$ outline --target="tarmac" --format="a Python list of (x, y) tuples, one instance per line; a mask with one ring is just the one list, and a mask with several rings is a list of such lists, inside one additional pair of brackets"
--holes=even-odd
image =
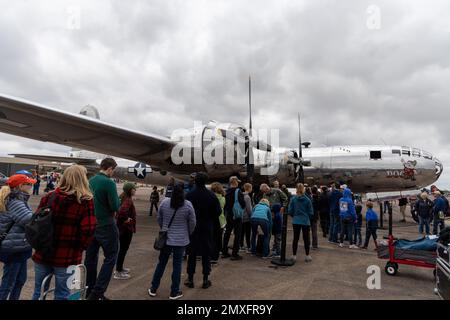
[[(364, 299), (379, 299), (386, 300), (405, 299), (414, 300), (418, 299), (432, 300), (439, 299), (434, 293), (434, 279), (431, 269), (400, 265), (397, 276), (388, 276), (384, 271), (386, 260), (378, 259), (372, 240), (368, 250), (341, 248), (328, 242), (319, 229), (319, 249), (311, 250), (312, 262), (308, 263), (304, 262), (304, 247), (300, 239), (296, 265), (289, 267), (276, 267), (266, 260), (242, 253), (244, 259), (240, 261), (232, 261), (228, 259), (220, 259), (218, 264), (213, 266), (211, 276), (212, 286), (207, 289), (201, 289), (201, 263), (197, 262), (197, 272), (194, 279), (196, 287), (191, 289), (184, 286), (186, 264), (184, 261), (181, 285), (185, 300), (224, 299), (243, 300), (264, 299), (262, 300), (333, 299), (357, 300)], [(147, 293), (158, 259), (158, 252), (153, 249), (153, 241), (159, 229), (156, 220), (156, 215), (149, 217), (149, 196), (151, 191), (149, 187), (142, 187), (137, 190), (135, 204), (137, 211), (137, 233), (135, 234), (125, 261), (125, 266), (131, 269), (131, 278), (127, 280), (111, 280), (106, 296), (114, 300), (155, 300), (168, 298), (170, 289), (172, 265), (170, 260), (158, 291), (158, 297), (150, 298)], [(412, 220), (408, 206), (406, 223), (399, 223), (400, 218), (398, 206), (394, 206), (393, 223), (393, 232), (396, 237), (408, 239), (415, 239), (419, 236), (417, 224)], [(381, 289), (368, 289), (367, 281), (370, 274), (366, 272), (369, 266), (376, 266), (380, 267)], [(21, 299), (31, 299), (34, 286), (34, 275), (33, 262), (29, 260), (28, 281), (23, 289)], [(287, 248), (288, 258), (292, 253), (291, 244), (293, 235), (292, 227), (289, 221)], [(30, 203), (34, 210), (37, 206), (41, 196), (31, 196)], [(385, 230), (378, 230), (379, 239), (387, 235), (387, 213), (384, 222)], [(363, 226), (362, 234), (364, 239), (366, 230)], [(102, 255), (98, 266), (101, 266)], [(117, 185), (120, 192), (121, 185)], [(0, 277), (3, 273), (1, 268)]]

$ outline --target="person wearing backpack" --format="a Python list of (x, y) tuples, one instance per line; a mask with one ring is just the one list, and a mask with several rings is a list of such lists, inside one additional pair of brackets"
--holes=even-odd
[(344, 235), (347, 235), (349, 243), (349, 249), (358, 249), (358, 246), (355, 245), (353, 241), (353, 235), (355, 227), (355, 223), (357, 219), (355, 207), (352, 197), (352, 193), (349, 188), (345, 188), (343, 192), (343, 197), (339, 201), (340, 216), (341, 222), (341, 226), (340, 241), (339, 246), (343, 248), (344, 239)]
[(235, 176), (231, 176), (229, 179), (230, 188), (226, 191), (226, 201), (224, 209), (227, 222), (223, 242), (222, 257), (226, 258), (230, 257), (228, 246), (232, 230), (234, 233), (234, 239), (231, 260), (242, 260), (242, 256), (239, 255), (239, 247), (241, 236), (243, 215), (246, 205), (244, 195), (238, 187), (241, 181)]
[(89, 188), (89, 183), (87, 177), (87, 171), (85, 167), (78, 165), (72, 165), (65, 170), (58, 186), (55, 191), (48, 194), (42, 198), (35, 214), (39, 214), (40, 210), (48, 208), (51, 215), (51, 219), (53, 227), (53, 237), (51, 254), (39, 249), (36, 250), (32, 258), (35, 264), (35, 287), (32, 299), (37, 300), (40, 298), (43, 280), (50, 274), (53, 274), (55, 278), (55, 287), (54, 296), (55, 300), (66, 300), (70, 294), (70, 289), (67, 285), (68, 280), (73, 274), (72, 267), (81, 264), (83, 251), (86, 250), (93, 238), (96, 224), (96, 218), (94, 212), (94, 203), (93, 196)]
[(186, 247), (190, 242), (190, 234), (195, 231), (196, 223), (196, 217), (194, 209), (190, 201), (185, 200), (184, 189), (183, 184), (179, 183), (173, 186), (170, 198), (166, 197), (161, 203), (157, 215), (157, 220), (161, 230), (167, 231), (167, 239), (166, 244), (159, 254), (159, 260), (153, 275), (151, 286), (148, 290), (149, 297), (155, 297), (167, 264), (171, 254), (173, 259), (172, 284), (169, 299), (174, 300), (181, 298), (183, 295), (180, 289), (180, 284), (183, 256)]
[[(100, 172), (89, 181), (90, 187), (94, 197), (94, 201), (95, 215), (97, 219), (97, 224), (93, 240), (86, 251), (85, 264), (87, 271), (87, 300), (108, 300), (104, 295), (107, 289), (112, 276), (117, 259), (119, 250), (119, 233), (115, 217), (116, 213), (119, 209), (120, 203), (115, 182), (111, 179), (117, 166), (116, 160), (110, 158), (104, 158), (100, 165)], [(102, 250), (105, 258), (97, 278), (97, 269), (100, 247)]]
[(12, 176), (7, 180), (7, 184), (0, 189), (0, 261), (4, 263), (3, 270), (3, 275), (0, 287), (0, 300), (19, 300), (22, 288), (27, 280), (27, 262), (32, 254), (32, 249), (26, 240), (25, 233), (25, 225), (32, 219), (32, 211), (28, 203), (32, 190), (32, 185), (37, 181), (24, 175), (18, 174)]
[(428, 196), (426, 192), (422, 192), (424, 193), (421, 193), (420, 198), (415, 204), (415, 210), (418, 216), (419, 220), (419, 233), (423, 235), (424, 228), (425, 226), (425, 231), (426, 235), (430, 235), (430, 221), (431, 217), (432, 203), (428, 198)]
[(203, 283), (202, 288), (207, 290), (211, 285), (209, 278), (211, 270), (211, 257), (214, 253), (214, 226), (219, 220), (222, 210), (219, 200), (214, 193), (206, 188), (206, 181), (209, 179), (206, 173), (200, 172), (195, 175), (194, 186), (191, 191), (187, 193), (186, 200), (190, 201), (195, 210), (196, 220), (196, 227), (190, 238), (190, 244), (187, 249), (188, 255), (188, 261), (187, 272), (188, 278), (185, 283), (188, 288), (194, 288), (194, 276), (196, 268), (197, 256), (201, 256), (202, 262)]

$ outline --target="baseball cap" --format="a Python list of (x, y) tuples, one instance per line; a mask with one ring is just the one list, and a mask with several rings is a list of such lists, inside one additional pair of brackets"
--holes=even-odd
[(11, 188), (14, 188), (22, 184), (27, 184), (25, 183), (31, 184), (35, 184), (37, 180), (33, 179), (32, 179), (27, 176), (23, 174), (16, 174), (8, 178), (7, 183)]

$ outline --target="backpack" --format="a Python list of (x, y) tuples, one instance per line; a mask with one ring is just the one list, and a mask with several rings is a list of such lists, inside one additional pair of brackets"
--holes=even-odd
[(53, 216), (51, 207), (56, 196), (56, 193), (52, 193), (48, 201), (47, 206), (42, 208), (37, 212), (33, 215), (31, 220), (25, 227), (25, 236), (28, 242), (32, 248), (43, 253), (43, 255), (48, 255), (52, 253), (53, 247)]
[(235, 193), (235, 198), (232, 210), (233, 214), (233, 218), (234, 220), (243, 218), (244, 210), (246, 210), (242, 208), (238, 200), (238, 194), (239, 190), (237, 187)]

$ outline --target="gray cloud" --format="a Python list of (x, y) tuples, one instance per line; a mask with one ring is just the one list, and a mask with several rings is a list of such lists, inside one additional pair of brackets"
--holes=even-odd
[[(135, 129), (169, 135), (172, 129), (191, 126), (194, 120), (248, 123), (247, 84), (249, 73), (253, 80), (254, 126), (280, 129), (282, 146), (295, 146), (297, 134), (296, 113), (301, 111), (303, 119), (303, 136), (315, 145), (349, 144), (394, 144), (418, 146), (437, 155), (446, 167), (450, 165), (448, 111), (450, 96), (446, 87), (450, 80), (449, 2), (436, 0), (432, 5), (424, 1), (302, 1), (135, 1), (131, 3), (120, 1), (18, 1), (11, 3), (1, 0), (3, 10), (0, 15), (0, 91), (74, 112), (89, 103), (98, 107), (103, 120)], [(63, 152), (63, 147), (35, 142), (0, 134), (2, 153), (29, 151), (37, 145), (37, 151)], [(372, 3), (381, 9), (381, 29), (369, 30), (366, 25), (368, 15), (366, 10)], [(78, 6), (81, 11), (80, 30), (67, 29), (68, 6)], [(439, 183), (450, 189), (450, 172), (445, 170)]]

